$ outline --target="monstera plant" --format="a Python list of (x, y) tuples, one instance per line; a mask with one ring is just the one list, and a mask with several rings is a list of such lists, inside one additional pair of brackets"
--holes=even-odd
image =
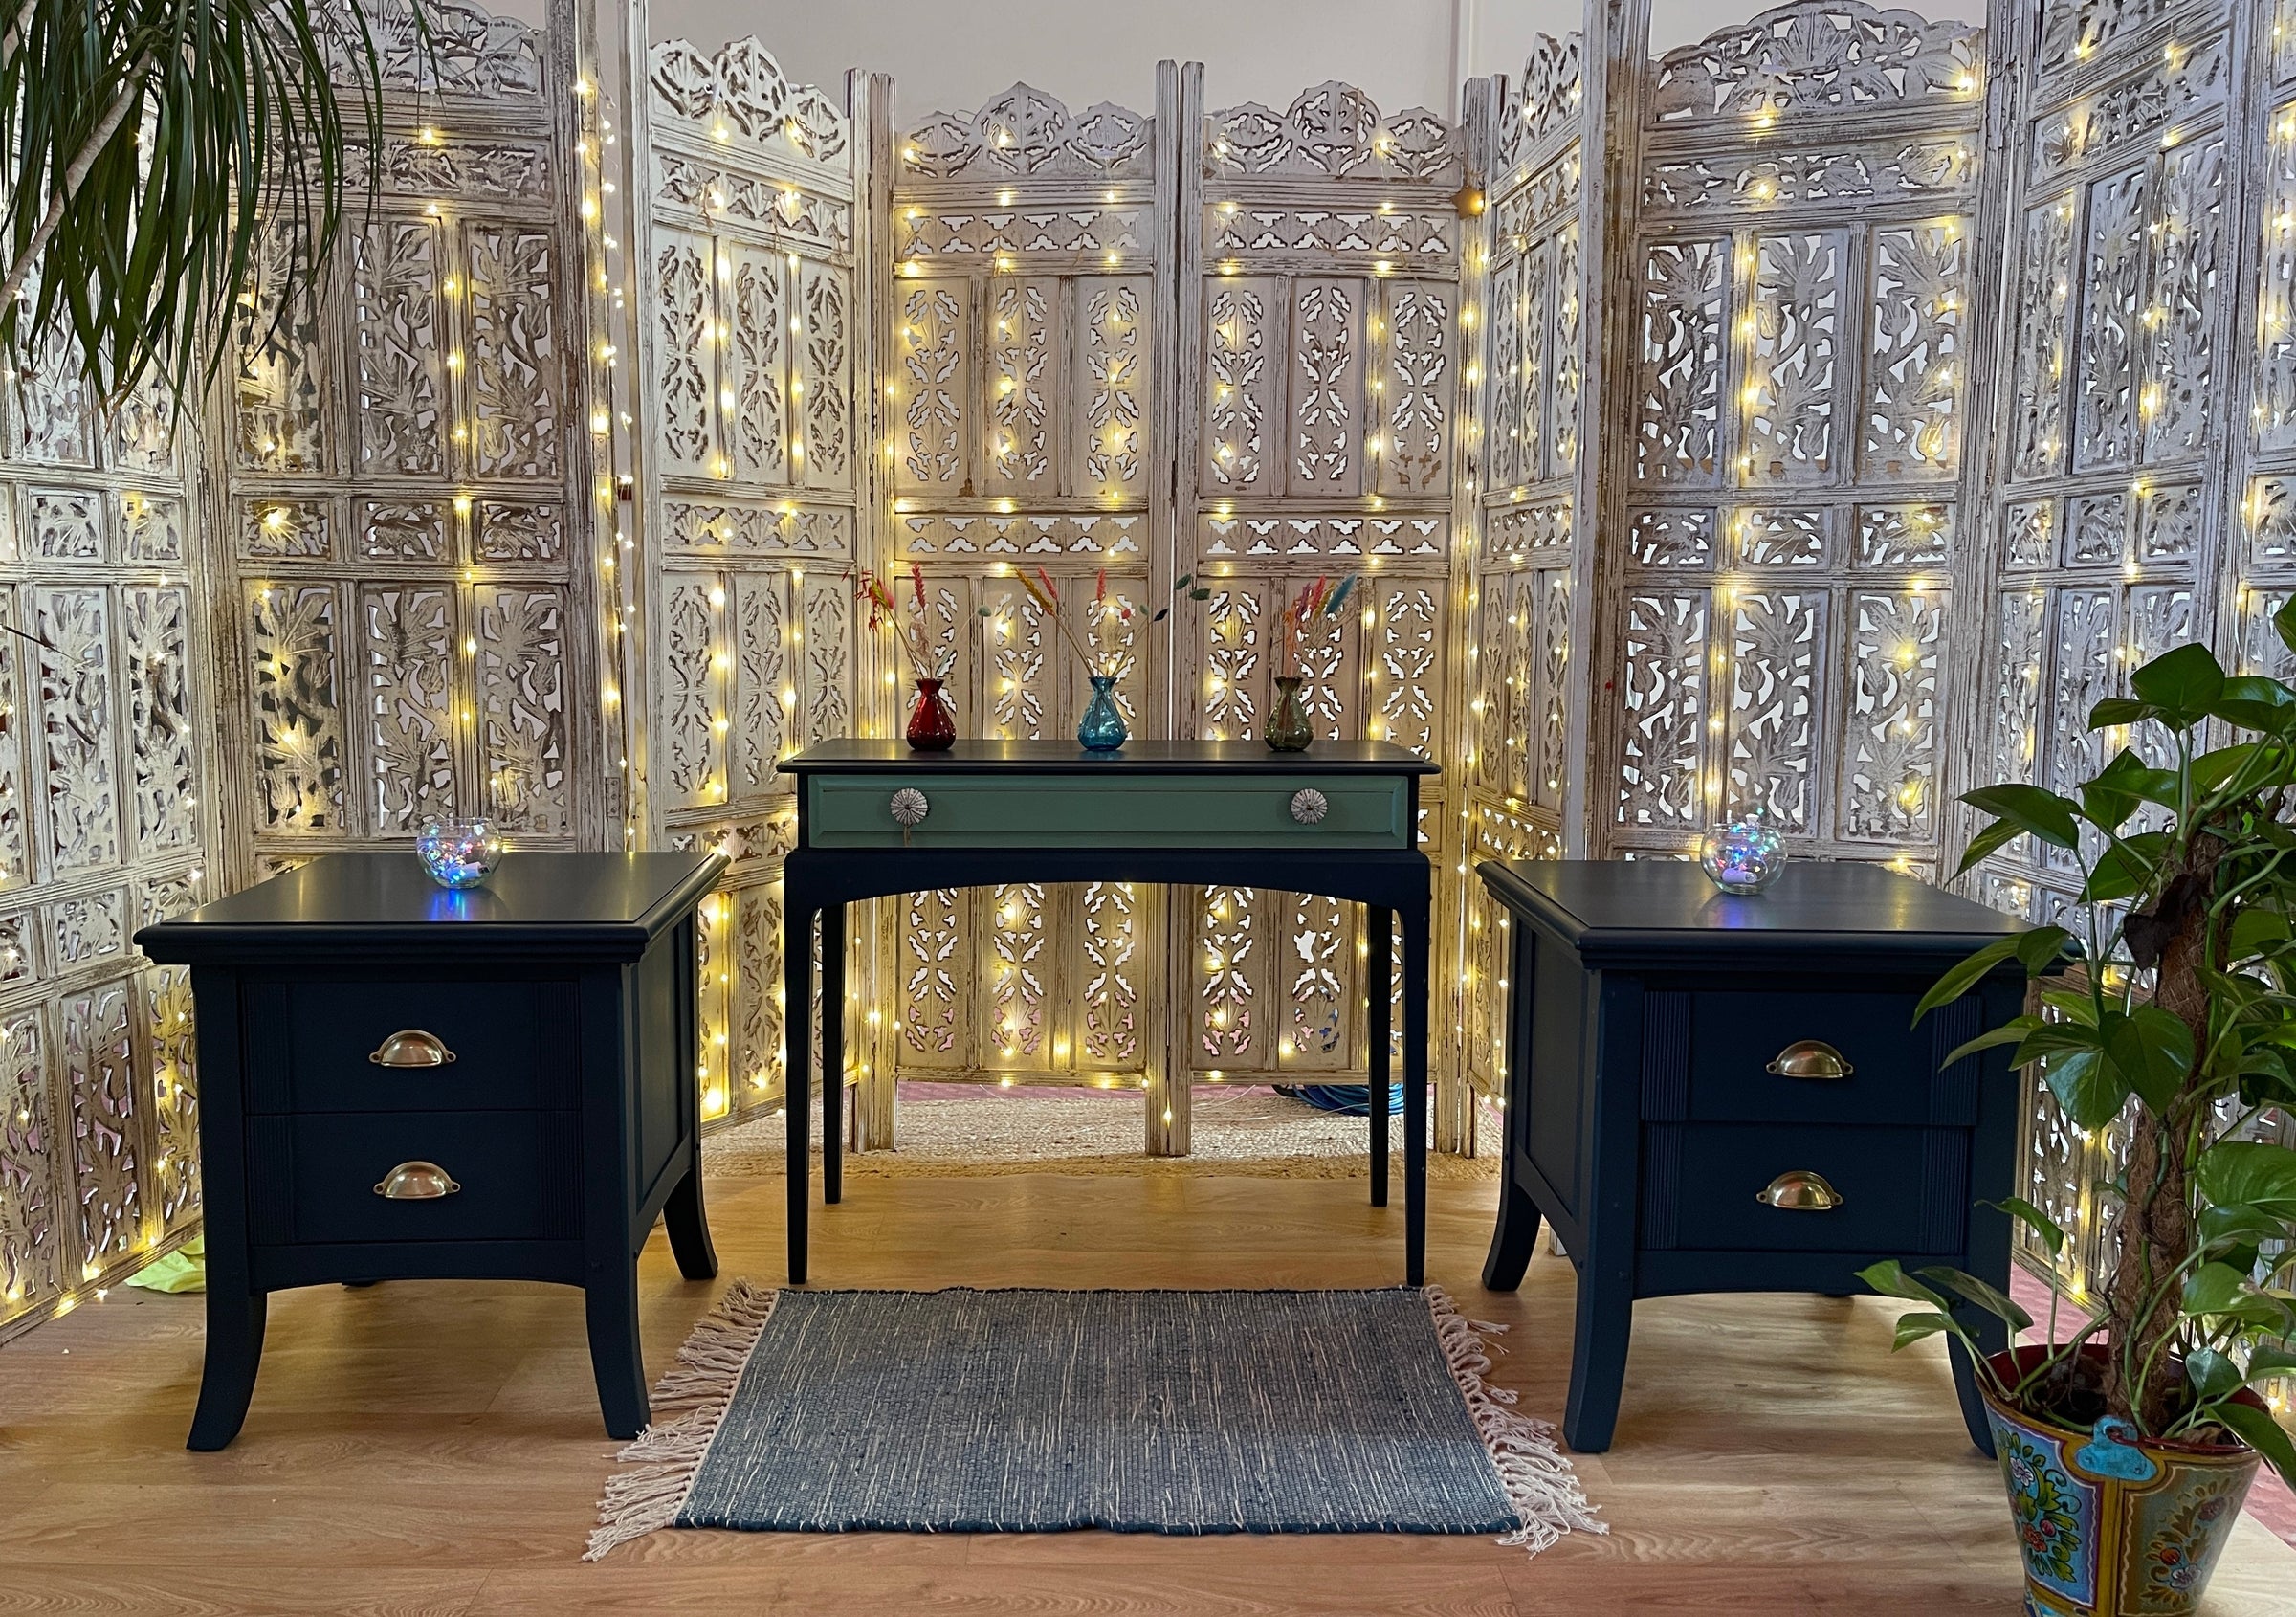
[[(351, 140), (379, 147), (380, 68), (368, 19), (379, 0), (20, 0), (0, 37), (0, 351), (18, 374), (60, 346), (73, 354), (98, 397), (115, 401), (153, 377), (185, 404), (231, 350), (223, 336), (262, 268), (266, 307), (291, 310), (322, 273), (342, 212)], [(390, 21), (419, 44), (428, 37), (416, 0), (390, 0)], [(335, 77), (347, 65), (355, 76), (349, 131)]]
[[(1964, 799), (1992, 819), (1972, 843), (1961, 869), (2025, 836), (2078, 862), (2083, 886), (2064, 920), (1985, 947), (1942, 978), (1920, 1004), (1923, 1016), (2014, 960), (2038, 979), (2037, 1006), (1963, 1049), (2014, 1046), (2017, 1064), (2037, 1063), (2064, 1117), (2081, 1131), (2127, 1128), (2126, 1172), (2103, 1190), (2120, 1246), (2109, 1280), (2086, 1318), (2052, 1303), (2047, 1331), (2027, 1342), (2034, 1322), (2013, 1299), (1960, 1271), (1877, 1264), (1863, 1275), (1878, 1291), (1922, 1304), (1898, 1321), (1897, 1346), (1950, 1332), (1976, 1362), (2021, 1537), (2035, 1610), (2183, 1610), (2197, 1598), (2261, 1458), (2296, 1483), (2296, 1448), (2255, 1388), (2296, 1370), (2288, 1340), (2296, 1323), (2296, 1151), (2265, 1136), (2296, 1113), (2296, 691), (2272, 678), (2228, 676), (2205, 647), (2187, 644), (2138, 668), (2126, 698), (2097, 703), (2088, 727), (2125, 744), (2069, 798), (2032, 785), (1995, 785)], [(1964, 1322), (1971, 1308), (1998, 1317), (2010, 1330), (2010, 1351), (1985, 1355)], [(2002, 1204), (2054, 1254), (2067, 1234), (2028, 1201)], [(2296, 652), (2296, 601), (2273, 619), (2282, 639)]]

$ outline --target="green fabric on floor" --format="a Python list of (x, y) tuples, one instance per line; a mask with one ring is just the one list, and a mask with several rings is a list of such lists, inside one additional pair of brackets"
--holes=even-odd
[(168, 1294), (202, 1293), (205, 1287), (204, 1235), (195, 1236), (182, 1247), (160, 1257), (130, 1277), (125, 1283), (130, 1286)]

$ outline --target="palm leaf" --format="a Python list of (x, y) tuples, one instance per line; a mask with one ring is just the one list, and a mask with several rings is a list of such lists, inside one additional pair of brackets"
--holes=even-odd
[(156, 379), (183, 410), (232, 353), (230, 321), (258, 281), (275, 328), (249, 334), (266, 341), (313, 296), (340, 235), (353, 138), (365, 147), (370, 188), (381, 166), (381, 66), (368, 16), (379, 4), (405, 10), (418, 50), (430, 46), (421, 0), (324, 0), (324, 22), (314, 20), (310, 0), (24, 0), (0, 44), (0, 350), (20, 377), (32, 373), (35, 355), (71, 353), (96, 395), (113, 404)]

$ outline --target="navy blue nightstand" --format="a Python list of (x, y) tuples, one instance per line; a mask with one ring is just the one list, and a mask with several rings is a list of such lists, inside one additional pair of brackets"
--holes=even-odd
[(196, 1001), (208, 1274), (206, 1367), (188, 1447), (210, 1451), (230, 1444), (245, 1418), (261, 1353), (268, 1293), (291, 1287), (395, 1278), (531, 1278), (584, 1287), (594, 1375), (608, 1434), (633, 1437), (650, 1417), (636, 1316), (635, 1257), (659, 1214), (687, 1278), (716, 1274), (701, 1200), (697, 1147), (695, 910), (724, 866), (716, 854), (509, 853), (487, 885), (455, 894), (435, 887), (412, 853), (336, 853), (137, 934), (136, 942), (154, 961), (190, 964)]
[[(1727, 897), (1686, 861), (1484, 863), (1478, 873), (1512, 919), (1503, 1186), (1485, 1286), (1509, 1291), (1521, 1283), (1542, 1219), (1551, 1221), (1578, 1272), (1575, 1352), (1563, 1431), (1574, 1450), (1607, 1450), (1615, 1425), (1636, 1297), (1733, 1291), (1858, 1293), (1857, 1270), (1884, 1258), (1955, 1265), (2006, 1290), (2011, 1256), (2007, 1216), (1985, 1206), (2014, 1191), (2020, 1089), (2003, 1049), (1945, 1064), (1946, 1053), (2020, 1008), (2025, 979), (2014, 963), (1913, 1028), (1912, 1009), (1942, 970), (2022, 922), (1869, 864), (1797, 862), (1760, 897)], [(1972, 1439), (1991, 1452), (1972, 1377), (1956, 1352), (1954, 1370)]]

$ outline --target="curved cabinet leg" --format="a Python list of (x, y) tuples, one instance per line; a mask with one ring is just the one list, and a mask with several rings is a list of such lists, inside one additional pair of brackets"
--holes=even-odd
[(619, 1439), (634, 1438), (650, 1420), (650, 1408), (640, 1344), (634, 1262), (624, 1261), (603, 1274), (594, 1269), (585, 1289), (585, 1312), (593, 1372), (607, 1435)]
[(1503, 1181), (1496, 1226), (1483, 1271), (1483, 1287), (1492, 1291), (1512, 1291), (1518, 1288), (1534, 1254), (1543, 1220), (1532, 1197), (1510, 1180)]
[(1631, 1333), (1632, 1296), (1630, 1277), (1603, 1278), (1592, 1252), (1578, 1269), (1573, 1362), (1563, 1425), (1566, 1442), (1579, 1452), (1601, 1452), (1611, 1447)]
[(217, 1451), (230, 1444), (240, 1430), (250, 1404), (259, 1363), (267, 1317), (267, 1299), (264, 1294), (215, 1288), (211, 1271), (207, 1299), (207, 1335), (201, 1389), (187, 1447), (194, 1451)]
[(718, 1274), (718, 1265), (706, 1221), (698, 1155), (682, 1182), (672, 1191), (663, 1207), (665, 1230), (683, 1277), (689, 1280), (707, 1280)]

